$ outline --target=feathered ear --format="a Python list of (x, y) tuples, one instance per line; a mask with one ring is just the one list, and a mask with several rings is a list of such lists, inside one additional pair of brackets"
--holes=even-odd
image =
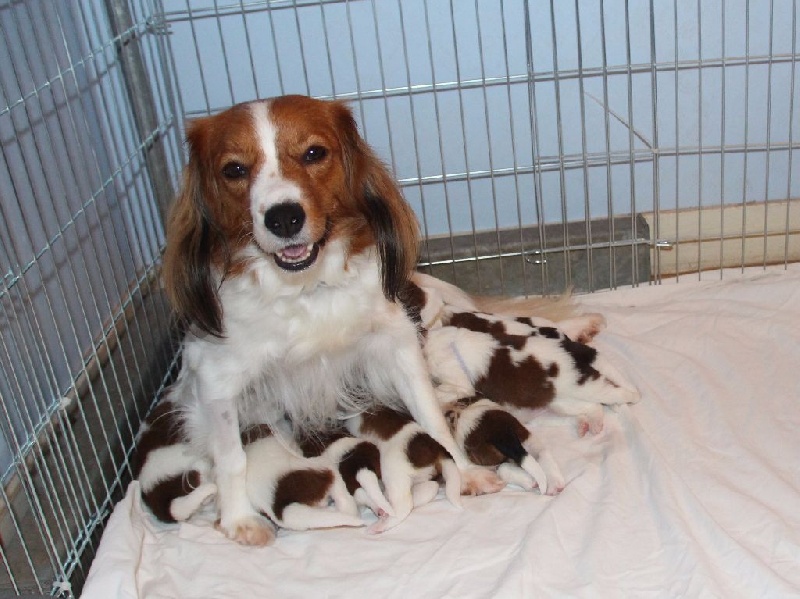
[(219, 337), (223, 336), (222, 323), (222, 311), (215, 278), (212, 271), (212, 263), (224, 246), (224, 239), (209, 212), (203, 192), (204, 184), (199, 158), (203, 125), (195, 121), (189, 128), (187, 136), (190, 149), (189, 163), (184, 169), (182, 187), (172, 207), (168, 223), (162, 274), (167, 295), (180, 322), (186, 325), (194, 325), (204, 332)]
[(395, 301), (416, 267), (419, 248), (419, 231), (415, 214), (402, 196), (395, 180), (386, 167), (358, 134), (357, 126), (349, 108), (344, 103), (333, 103), (338, 112), (339, 130), (344, 133), (344, 160), (351, 191), (356, 195), (360, 210), (371, 228), (381, 261), (383, 293), (388, 299)]

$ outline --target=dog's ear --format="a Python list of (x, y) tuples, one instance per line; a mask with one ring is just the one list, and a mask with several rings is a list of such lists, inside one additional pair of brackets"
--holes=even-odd
[(388, 169), (361, 138), (351, 111), (344, 103), (333, 103), (339, 131), (343, 133), (344, 164), (351, 191), (355, 196), (361, 212), (368, 223), (378, 250), (382, 269), (382, 285), (385, 296), (394, 302), (416, 267), (419, 248), (419, 232), (416, 216), (401, 194), (398, 185)]
[(182, 186), (172, 207), (167, 225), (166, 240), (162, 274), (167, 295), (180, 322), (185, 325), (193, 325), (202, 331), (215, 336), (222, 336), (222, 311), (217, 289), (218, 285), (212, 270), (212, 264), (225, 250), (225, 240), (209, 211), (204, 194), (210, 182), (204, 180), (201, 162), (201, 149), (204, 142), (205, 119), (199, 119), (188, 126), (187, 137), (190, 153), (189, 161), (183, 172)]

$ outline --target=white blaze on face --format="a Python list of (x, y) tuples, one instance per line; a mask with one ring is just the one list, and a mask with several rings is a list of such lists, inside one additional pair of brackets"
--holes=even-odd
[(264, 223), (264, 214), (274, 205), (289, 202), (300, 202), (302, 195), (300, 188), (292, 181), (282, 177), (280, 170), (277, 143), (277, 130), (270, 118), (268, 101), (250, 104), (250, 110), (253, 118), (257, 144), (262, 156), (261, 168), (255, 177), (250, 190), (250, 209), (254, 225), (253, 229), (256, 240), (266, 252), (274, 252), (285, 244), (267, 230)]

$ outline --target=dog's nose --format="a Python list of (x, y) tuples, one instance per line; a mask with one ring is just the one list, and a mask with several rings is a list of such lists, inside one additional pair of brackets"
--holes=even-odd
[(282, 238), (289, 238), (293, 236), (301, 230), (305, 221), (305, 214), (301, 205), (297, 203), (283, 203), (274, 206), (267, 210), (264, 217), (265, 227), (275, 235)]

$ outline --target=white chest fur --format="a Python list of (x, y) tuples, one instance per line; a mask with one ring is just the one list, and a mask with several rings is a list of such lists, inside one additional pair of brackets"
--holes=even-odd
[[(357, 402), (350, 390), (362, 386), (374, 339), (398, 326), (411, 327), (401, 307), (386, 300), (382, 293), (379, 266), (375, 257), (369, 254), (352, 258), (345, 269), (341, 253), (335, 247), (326, 249), (326, 259), (319, 266), (313, 281), (304, 281), (302, 273), (291, 285), (268, 263), (255, 261), (249, 271), (225, 283), (220, 293), (223, 306), (225, 334), (223, 339), (190, 337), (185, 344), (184, 363), (197, 381), (196, 390), (208, 400), (236, 398), (242, 424), (269, 421), (285, 412), (299, 421), (320, 422), (335, 416), (338, 408), (351, 408), (347, 402)], [(382, 392), (370, 384), (371, 391)]]

